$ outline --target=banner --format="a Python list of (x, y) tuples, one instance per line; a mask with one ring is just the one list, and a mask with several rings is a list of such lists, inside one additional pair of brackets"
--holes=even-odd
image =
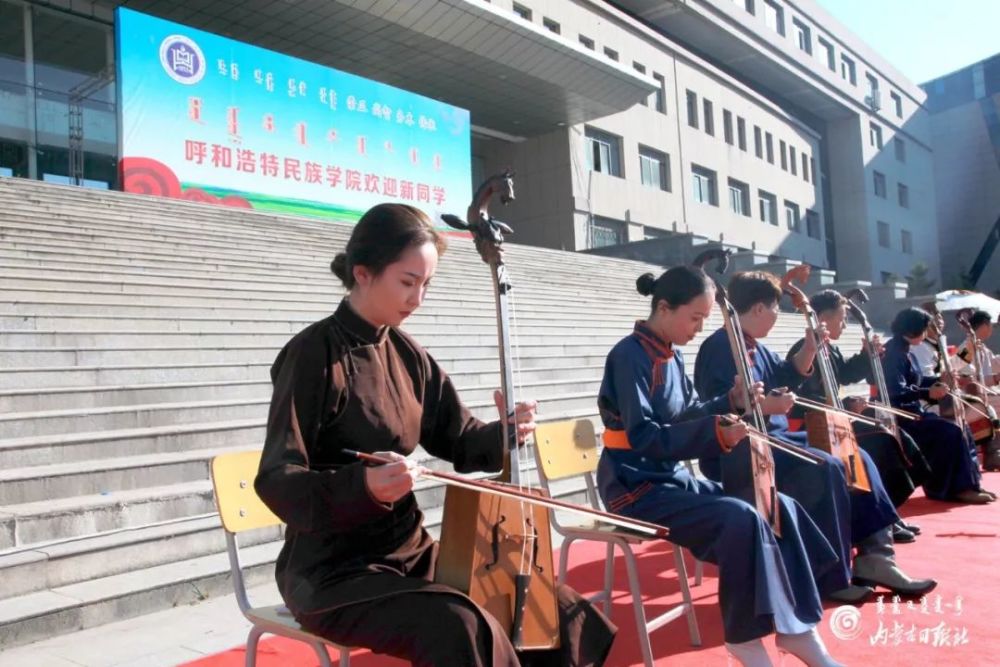
[(439, 212), (464, 211), (472, 197), (469, 111), (381, 83), (119, 7), (116, 20), (123, 190), (280, 213), (310, 215), (354, 222), (372, 205), (388, 201), (409, 203), (427, 212), (439, 224)]

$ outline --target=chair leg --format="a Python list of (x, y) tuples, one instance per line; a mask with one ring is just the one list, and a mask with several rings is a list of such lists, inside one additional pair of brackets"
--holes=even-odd
[(568, 558), (571, 544), (575, 541), (574, 538), (569, 537), (565, 537), (560, 548), (560, 554), (559, 569), (557, 579), (557, 584), (560, 585), (564, 584), (566, 578), (568, 566)]
[(636, 625), (637, 633), (645, 667), (653, 667), (653, 656), (640, 587), (636, 560), (631, 548), (627, 543), (619, 543), (626, 561), (626, 566)]
[(612, 595), (614, 580), (614, 557), (615, 555), (613, 542), (607, 542), (606, 557), (604, 579), (604, 593), (603, 612), (610, 620), (611, 616), (612, 600)]
[(310, 644), (318, 656), (320, 667), (332, 667), (328, 652), (325, 645), (320, 642), (314, 642)]
[(683, 602), (685, 606), (685, 614), (687, 621), (691, 643), (694, 646), (701, 646), (700, 632), (695, 614), (689, 585), (684, 556), (685, 549), (677, 545), (673, 545), (674, 554), (678, 577), (679, 586), (681, 591)]
[(704, 562), (696, 558), (695, 559), (695, 571), (694, 586), (700, 586), (702, 582), (703, 578), (703, 570)]
[(346, 647), (341, 647), (339, 651), (339, 656), (338, 667), (349, 667), (350, 663), (350, 649)]
[(245, 667), (255, 667), (257, 652), (259, 641), (264, 632), (263, 630), (255, 625), (251, 627), (247, 639), (245, 653)]

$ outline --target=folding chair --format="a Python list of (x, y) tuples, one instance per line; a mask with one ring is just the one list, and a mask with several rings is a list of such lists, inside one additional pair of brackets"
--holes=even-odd
[[(553, 510), (551, 520), (552, 528), (563, 537), (560, 553), (558, 581), (563, 584), (566, 576), (570, 546), (577, 540), (605, 542), (607, 546), (603, 591), (593, 596), (590, 601), (603, 601), (603, 612), (610, 616), (614, 571), (615, 546), (619, 548), (624, 556), (640, 646), (645, 666), (652, 667), (653, 659), (649, 633), (682, 616), (686, 615), (691, 645), (701, 646), (700, 634), (693, 606), (682, 547), (674, 545), (672, 550), (683, 602), (654, 618), (647, 621), (633, 546), (657, 539), (597, 522), (561, 524)], [(550, 484), (555, 481), (581, 476), (585, 479), (588, 502), (594, 507), (600, 509), (594, 478), (599, 458), (594, 425), (588, 418), (539, 424), (535, 432), (535, 448), (541, 486), (550, 492)]]
[(225, 532), (234, 590), (240, 610), (252, 625), (247, 639), (245, 667), (255, 667), (259, 638), (266, 633), (286, 637), (308, 643), (318, 655), (320, 667), (333, 667), (324, 644), (339, 650), (339, 667), (349, 667), (350, 650), (303, 630), (283, 605), (253, 607), (249, 601), (240, 561), (237, 534), (249, 530), (270, 527), (281, 523), (280, 519), (269, 510), (255, 493), (253, 483), (260, 462), (261, 451), (245, 451), (216, 456), (211, 462), (211, 475), (215, 493), (215, 500)]

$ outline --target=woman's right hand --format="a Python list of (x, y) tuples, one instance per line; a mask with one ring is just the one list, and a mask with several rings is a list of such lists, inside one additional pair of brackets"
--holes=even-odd
[(724, 453), (728, 453), (733, 450), (740, 441), (747, 437), (748, 433), (747, 424), (734, 415), (725, 415), (720, 418), (722, 420), (718, 430), (719, 443), (720, 447)]
[(403, 497), (411, 491), (415, 480), (422, 472), (422, 468), (415, 466), (404, 457), (396, 452), (377, 452), (373, 455), (386, 459), (392, 459), (392, 463), (382, 464), (365, 468), (365, 482), (371, 496), (376, 500), (383, 503), (393, 503)]
[(789, 392), (786, 387), (770, 391), (762, 402), (762, 412), (766, 415), (770, 415), (787, 414), (791, 409), (797, 396), (793, 392)]

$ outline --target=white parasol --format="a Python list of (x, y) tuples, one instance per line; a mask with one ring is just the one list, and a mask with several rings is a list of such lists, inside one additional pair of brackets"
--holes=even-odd
[(981, 293), (967, 290), (947, 290), (935, 294), (934, 302), (938, 310), (942, 312), (949, 311), (956, 311), (966, 309), (983, 310), (990, 314), (991, 318), (995, 321), (1000, 314), (1000, 300), (988, 296)]

